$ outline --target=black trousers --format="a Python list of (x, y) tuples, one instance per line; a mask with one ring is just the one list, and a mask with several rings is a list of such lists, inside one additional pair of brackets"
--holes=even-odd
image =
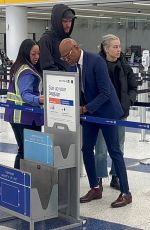
[(119, 177), (120, 185), (120, 189), (122, 193), (127, 193), (129, 192), (129, 188), (127, 174), (124, 159), (119, 145), (118, 132), (118, 128), (117, 126), (109, 125), (96, 124), (84, 122), (82, 123), (83, 127), (83, 145), (82, 150), (83, 154), (83, 158), (89, 182), (91, 188), (92, 188), (99, 185), (98, 184), (95, 165), (94, 148), (97, 138), (99, 130), (100, 129), (101, 129), (106, 143), (109, 154), (112, 159), (113, 160), (117, 176)]
[(14, 123), (11, 123), (11, 126), (15, 135), (16, 141), (17, 141), (18, 149), (18, 153), (17, 153), (14, 165), (14, 168), (20, 169), (20, 159), (24, 159), (24, 129), (28, 129), (37, 131), (41, 131), (41, 126), (36, 126), (35, 122), (33, 122), (32, 125), (26, 125)]

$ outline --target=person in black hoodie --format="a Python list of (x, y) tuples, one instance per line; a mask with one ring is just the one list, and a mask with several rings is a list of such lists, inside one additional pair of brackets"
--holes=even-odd
[[(136, 99), (137, 93), (137, 84), (135, 76), (130, 66), (125, 59), (124, 55), (121, 51), (120, 39), (116, 36), (112, 34), (104, 35), (101, 45), (101, 49), (100, 54), (105, 60), (107, 64), (108, 69), (110, 78), (115, 88), (122, 107), (124, 112), (124, 115), (122, 119), (126, 119), (129, 114), (129, 109), (134, 103)], [(101, 130), (100, 130), (98, 135), (97, 142), (95, 148), (95, 160), (97, 175), (99, 179), (99, 184), (103, 185), (102, 184), (102, 178), (106, 177), (108, 176), (107, 167), (107, 149)], [(110, 173), (112, 177), (110, 184), (110, 186), (118, 190), (120, 189), (119, 179), (116, 174), (113, 163), (112, 161), (112, 165)], [(122, 153), (124, 152), (125, 132), (125, 127), (121, 126), (118, 127), (119, 137), (119, 142)]]
[(41, 37), (39, 42), (40, 48), (40, 64), (41, 70), (63, 71), (70, 71), (70, 66), (65, 61), (60, 59), (59, 46), (60, 42), (65, 38), (69, 38), (72, 32), (74, 25), (75, 17), (75, 11), (67, 6), (68, 5), (60, 4), (55, 4), (52, 9), (51, 20), (51, 29), (45, 32)]

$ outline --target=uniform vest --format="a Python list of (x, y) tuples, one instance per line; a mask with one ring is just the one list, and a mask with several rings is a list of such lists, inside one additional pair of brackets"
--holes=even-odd
[[(18, 86), (18, 82), (20, 74), (26, 70), (32, 71), (37, 77), (41, 78), (40, 75), (27, 65), (25, 64), (26, 65), (22, 65), (18, 70), (15, 75), (14, 82), (9, 84), (14, 84), (14, 87), (11, 86), (8, 93), (7, 94), (7, 102), (11, 104), (20, 105), (30, 105), (23, 101), (20, 95)], [(8, 116), (12, 118), (8, 120), (6, 117), (6, 121), (9, 121), (15, 123), (24, 123), (22, 118), (25, 117), (25, 114), (30, 117), (29, 119), (33, 117), (33, 120), (38, 121), (37, 123), (41, 123), (38, 125), (42, 125), (41, 122), (40, 115), (38, 114), (34, 114), (30, 113), (30, 114), (26, 112), (21, 110), (20, 110), (15, 109), (11, 110), (11, 116)], [(26, 118), (25, 120), (27, 120)], [(7, 118), (7, 115), (6, 116)]]

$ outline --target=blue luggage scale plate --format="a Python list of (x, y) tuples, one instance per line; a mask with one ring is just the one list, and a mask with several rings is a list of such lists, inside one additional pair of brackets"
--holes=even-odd
[(54, 164), (53, 147), (53, 143), (52, 139), (49, 134), (36, 131), (29, 130), (25, 129), (27, 130), (24, 130), (24, 159), (38, 162), (51, 166), (55, 165)]

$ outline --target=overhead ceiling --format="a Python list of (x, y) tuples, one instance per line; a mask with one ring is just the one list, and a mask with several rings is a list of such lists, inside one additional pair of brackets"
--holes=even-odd
[[(112, 2), (105, 0), (97, 3), (93, 1), (90, 1), (82, 3), (82, 2), (74, 4), (72, 3), (68, 4), (69, 6), (73, 8), (78, 16), (79, 17), (107, 17), (111, 16), (116, 17), (125, 17), (144, 18), (150, 18), (150, 1), (138, 2), (140, 1), (135, 2), (129, 1), (123, 1), (119, 3), (117, 1)], [(47, 16), (49, 19), (52, 6), (52, 3), (50, 7), (50, 5), (46, 5), (34, 7), (29, 7), (28, 10), (28, 14), (33, 14), (29, 12), (33, 12), (33, 9), (35, 14), (37, 12), (46, 14), (43, 14), (43, 17)]]
[[(101, 18), (117, 17), (134, 18), (145, 19), (150, 20), (150, 1), (124, 1), (110, 0), (92, 1), (94, 0), (88, 1), (84, 1), (80, 0), (82, 1), (71, 1), (67, 4), (74, 9), (78, 17)], [(55, 4), (49, 3), (50, 4), (46, 3), (47, 4), (42, 3), (44, 4), (33, 4), (27, 6), (28, 18), (43, 19), (47, 20), (50, 19), (50, 15), (52, 7)], [(0, 14), (0, 16), (5, 16), (5, 10), (6, 9), (2, 8)]]
[[(125, 1), (121, 3), (97, 3), (93, 3), (93, 0), (92, 3), (82, 4), (67, 4), (74, 9), (76, 13), (79, 18), (85, 17), (94, 18), (98, 17), (102, 18), (113, 17), (117, 17), (140, 18), (138, 19), (143, 18), (150, 19), (150, 1), (146, 1), (148, 2), (144, 3), (149, 5), (140, 4), (140, 2), (139, 1), (135, 3), (131, 2)], [(40, 16), (40, 13), (43, 13), (42, 17), (49, 18), (50, 18), (50, 14), (52, 6), (40, 6), (35, 7), (29, 7), (28, 10), (28, 14), (29, 16), (33, 15)], [(37, 11), (38, 15), (35, 15)]]

